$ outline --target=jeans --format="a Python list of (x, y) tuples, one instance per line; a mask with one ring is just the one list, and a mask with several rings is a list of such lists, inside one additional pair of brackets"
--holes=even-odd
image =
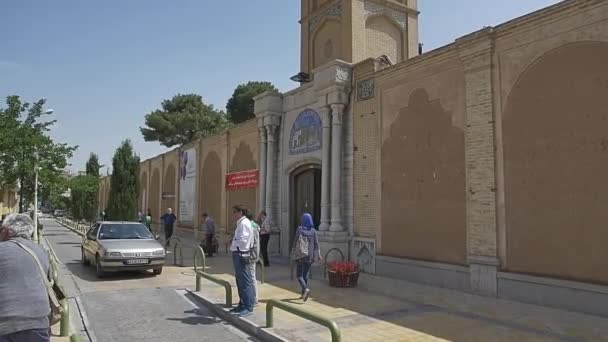
[(255, 291), (253, 281), (250, 270), (251, 270), (249, 259), (243, 257), (239, 252), (233, 252), (233, 263), (235, 271), (235, 275), (241, 308), (246, 310), (253, 311), (255, 296)]
[(206, 246), (207, 256), (213, 256), (213, 238), (214, 234), (211, 234), (207, 233), (206, 236)]
[(169, 244), (169, 240), (173, 234), (173, 224), (165, 224), (164, 227), (165, 236), (165, 240), (167, 245)]
[(33, 329), (21, 331), (14, 333), (8, 335), (0, 336), (0, 342), (49, 342), (50, 340), (49, 329)]
[(265, 266), (270, 266), (268, 254), (268, 245), (270, 237), (270, 234), (260, 234), (260, 250), (264, 265)]
[(308, 261), (298, 261), (297, 263), (296, 276), (299, 283), (301, 287), (302, 295), (304, 292), (308, 287), (308, 279), (310, 270), (312, 263)]

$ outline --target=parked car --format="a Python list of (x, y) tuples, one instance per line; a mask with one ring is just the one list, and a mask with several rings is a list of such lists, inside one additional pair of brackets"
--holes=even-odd
[(54, 211), (53, 214), (54, 217), (61, 217), (65, 216), (65, 211), (60, 209), (58, 209)]
[(92, 263), (95, 267), (97, 276), (101, 279), (107, 272), (124, 271), (138, 271), (153, 270), (155, 275), (161, 275), (165, 261), (165, 248), (158, 242), (159, 236), (153, 236), (144, 224), (136, 222), (101, 221), (94, 224), (88, 231), (83, 239), (81, 247), (82, 257), (82, 264), (87, 265)]

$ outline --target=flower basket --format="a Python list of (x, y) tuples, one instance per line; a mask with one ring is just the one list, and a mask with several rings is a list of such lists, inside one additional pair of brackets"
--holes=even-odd
[(327, 264), (327, 269), (329, 281), (329, 285), (333, 287), (347, 288), (350, 287), (356, 287), (358, 282), (359, 272), (359, 267), (357, 263), (351, 262), (331, 262)]

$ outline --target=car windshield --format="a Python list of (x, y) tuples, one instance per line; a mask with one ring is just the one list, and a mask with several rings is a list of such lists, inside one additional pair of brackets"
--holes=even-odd
[(99, 237), (100, 240), (117, 239), (155, 239), (145, 225), (138, 224), (120, 224), (118, 223), (114, 224), (103, 224), (100, 230)]

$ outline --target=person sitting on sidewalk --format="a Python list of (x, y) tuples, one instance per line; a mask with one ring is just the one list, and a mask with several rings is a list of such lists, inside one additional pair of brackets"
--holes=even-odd
[(50, 273), (50, 261), (48, 253), (39, 245), (30, 240), (34, 230), (33, 222), (27, 214), (11, 214), (4, 220), (0, 229), (0, 342), (50, 342), (49, 323), (50, 306), (46, 286), (37, 262), (21, 247), (15, 241), (34, 251), (48, 277)]
[(233, 209), (233, 216), (236, 222), (236, 227), (231, 246), (231, 250), (233, 255), (233, 262), (238, 293), (239, 293), (239, 305), (230, 311), (239, 314), (240, 318), (251, 315), (253, 311), (255, 297), (253, 280), (248, 266), (252, 262), (250, 256), (250, 250), (253, 244), (253, 231), (251, 221), (246, 217), (248, 210), (242, 206), (235, 206)]
[(318, 239), (314, 224), (312, 217), (309, 213), (304, 213), (302, 217), (300, 226), (297, 229), (292, 257), (297, 262), (296, 276), (301, 288), (301, 299), (307, 301), (310, 294), (310, 289), (308, 286), (308, 279), (312, 263), (316, 260), (322, 261)]

